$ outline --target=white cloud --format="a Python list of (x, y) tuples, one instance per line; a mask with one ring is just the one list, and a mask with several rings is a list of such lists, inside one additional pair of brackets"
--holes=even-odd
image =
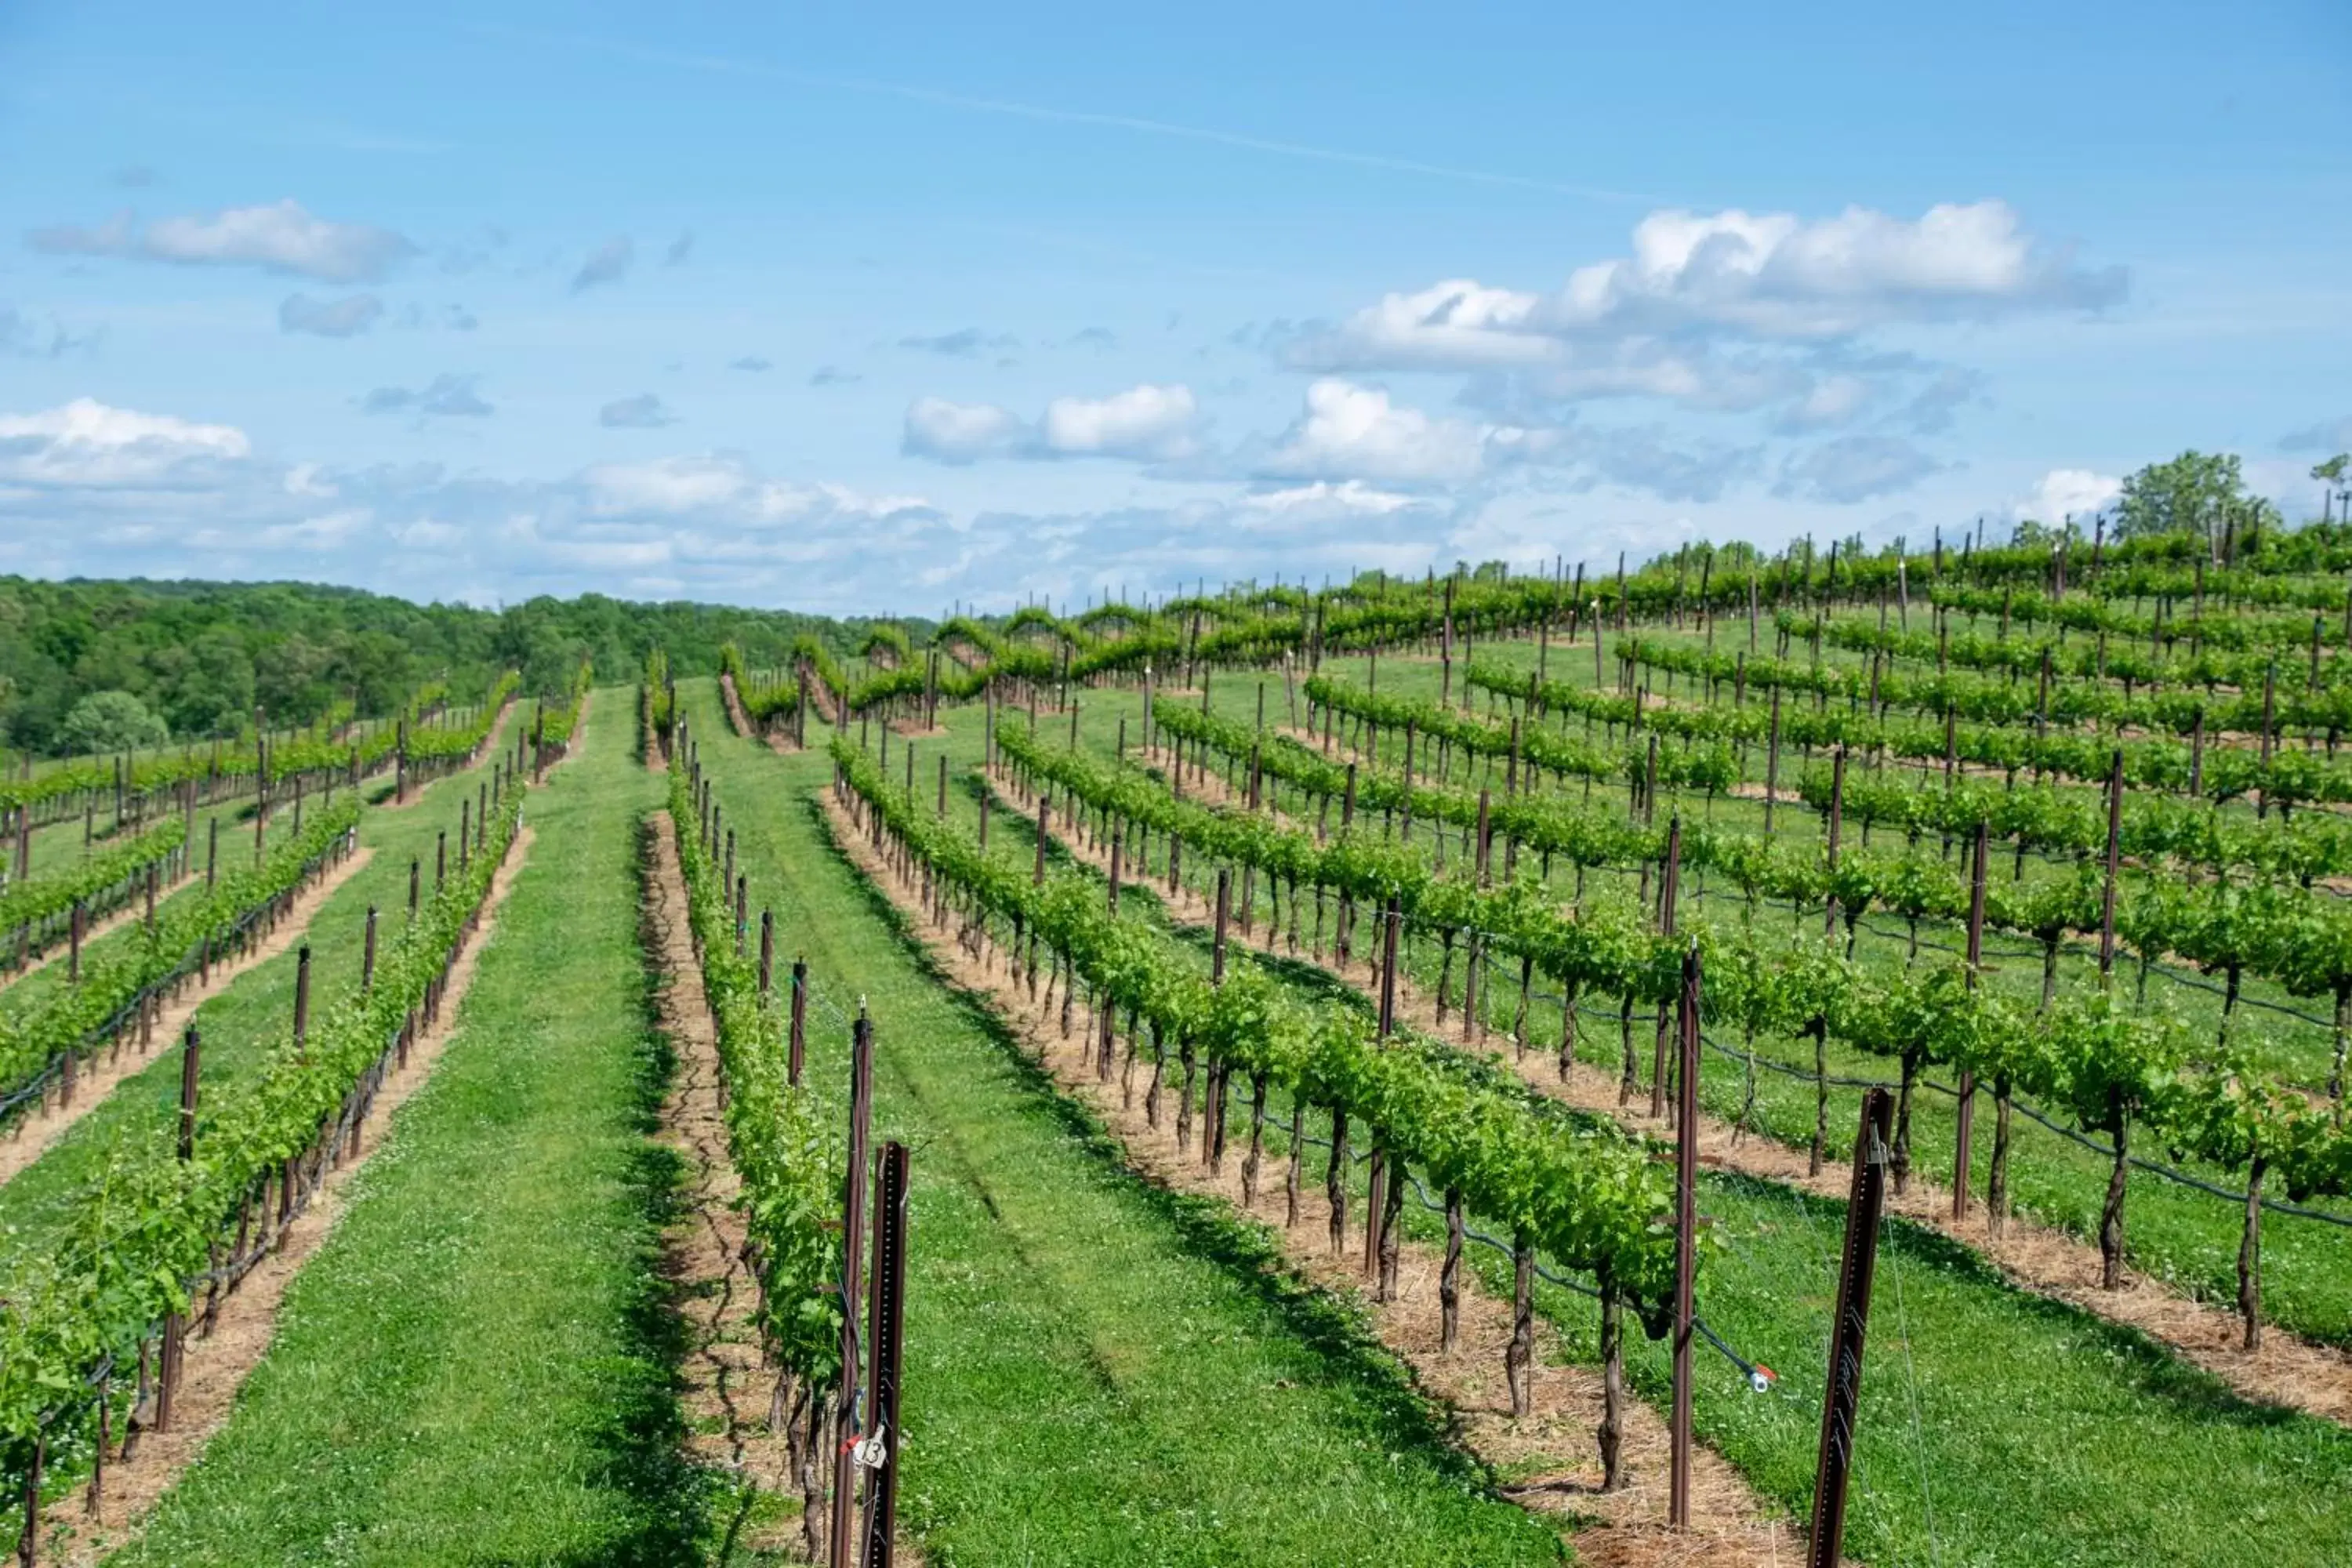
[(1249, 492), (1238, 503), (1246, 510), (1279, 515), (1328, 514), (1356, 514), (1386, 515), (1420, 504), (1412, 495), (1376, 489), (1357, 479), (1338, 482), (1324, 480), (1277, 489)]
[(2046, 247), (2021, 230), (2016, 212), (2000, 201), (1937, 205), (1913, 222), (1857, 206), (1811, 223), (1790, 214), (1752, 215), (1735, 209), (1706, 216), (1675, 210), (1651, 214), (1633, 231), (1633, 256), (1579, 268), (1543, 310), (1549, 324), (1566, 332), (1711, 324), (1769, 338), (1836, 338), (1886, 321), (1979, 319), (2029, 310), (2097, 308), (2121, 298), (2126, 280), (2118, 268), (2094, 273), (2076, 268), (2068, 250)]
[(1044, 459), (1105, 457), (1162, 462), (1187, 457), (1196, 450), (1200, 412), (1190, 387), (1145, 384), (1097, 399), (1066, 396), (1052, 401), (1034, 426), (1006, 407), (983, 404), (961, 404), (929, 395), (915, 399), (906, 413), (901, 451), (948, 464), (963, 465), (986, 458)]
[[(1391, 292), (1339, 322), (1272, 334), (1277, 355), (1295, 368), (1338, 374), (1412, 370), (1477, 372), (1507, 378), (1528, 394), (1559, 402), (1637, 395), (1727, 412), (1780, 406), (1790, 429), (1851, 422), (1892, 403), (1940, 368), (1905, 359), (1867, 370), (1836, 357), (1862, 333), (1889, 324), (1988, 320), (2032, 312), (2097, 310), (2124, 297), (2125, 272), (2077, 267), (2070, 250), (2030, 236), (2003, 202), (1936, 205), (1913, 221), (1859, 207), (1813, 221), (1788, 214), (1654, 212), (1633, 229), (1631, 255), (1577, 268), (1559, 289), (1547, 294), (1454, 278), (1418, 290)], [(1950, 396), (1897, 416), (1920, 429), (1949, 420)]]
[(112, 488), (166, 483), (207, 465), (241, 460), (250, 457), (250, 443), (243, 432), (230, 426), (203, 424), (112, 407), (86, 397), (44, 412), (22, 416), (0, 415), (0, 483), (41, 486)]
[(1058, 398), (1048, 405), (1040, 426), (1041, 444), (1049, 453), (1066, 456), (1097, 455), (1151, 459), (1178, 458), (1192, 450), (1198, 412), (1194, 396), (1187, 386), (1141, 384), (1102, 399)]
[(1510, 439), (1517, 432), (1432, 416), (1423, 411), (1393, 405), (1387, 391), (1326, 377), (1308, 387), (1306, 412), (1252, 468), (1261, 476), (1278, 479), (1365, 479), (1408, 482), (1459, 481), (1475, 478), (1487, 466), (1489, 444)]
[(926, 395), (910, 405), (905, 416), (901, 449), (905, 454), (954, 465), (968, 464), (984, 457), (1010, 455), (1025, 437), (1025, 426), (1012, 411), (991, 405), (964, 405)]
[(937, 515), (928, 501), (919, 497), (866, 494), (835, 484), (802, 485), (766, 478), (740, 455), (719, 453), (665, 458), (642, 463), (591, 467), (581, 478), (589, 513), (599, 518), (724, 518), (744, 526), (763, 529), (822, 518), (878, 521), (917, 514)]
[(342, 223), (317, 217), (290, 197), (273, 205), (223, 209), (212, 215), (159, 218), (140, 233), (130, 212), (118, 213), (98, 227), (62, 226), (33, 231), (27, 241), (36, 249), (50, 253), (118, 256), (192, 265), (242, 265), (340, 284), (377, 280), (388, 268), (415, 253), (417, 247), (398, 233), (374, 226)]
[(278, 316), (281, 331), (305, 333), (343, 339), (367, 331), (383, 313), (383, 307), (377, 296), (363, 293), (334, 300), (316, 300), (299, 292), (287, 298), (279, 307)]
[(2047, 472), (2031, 493), (2016, 501), (2011, 509), (2014, 520), (2059, 523), (2070, 515), (2084, 515), (2098, 512), (2120, 499), (2122, 489), (2121, 478), (2077, 468), (2060, 468)]

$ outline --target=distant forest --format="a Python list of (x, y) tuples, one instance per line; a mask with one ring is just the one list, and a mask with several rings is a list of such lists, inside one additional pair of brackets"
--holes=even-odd
[(721, 643), (734, 640), (752, 663), (781, 663), (793, 637), (807, 630), (849, 654), (865, 622), (685, 603), (636, 604), (590, 594), (569, 601), (542, 597), (499, 611), (412, 602), (344, 588), (314, 584), (87, 580), (45, 582), (0, 575), (0, 742), (15, 752), (53, 756), (66, 749), (67, 719), (87, 697), (129, 693), (178, 742), (233, 736), (249, 728), (257, 704), (271, 729), (305, 724), (348, 700), (363, 718), (392, 713), (421, 682), (446, 679), (456, 700), (478, 695), (507, 668), (520, 670), (527, 694), (561, 695), (583, 654), (605, 682), (634, 679), (650, 647), (662, 646), (681, 670), (715, 669)]

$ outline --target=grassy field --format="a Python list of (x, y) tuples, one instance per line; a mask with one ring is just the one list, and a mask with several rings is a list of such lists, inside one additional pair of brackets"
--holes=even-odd
[(1486, 1494), (1485, 1479), (1443, 1443), (1440, 1426), (1350, 1317), (1268, 1272), (1269, 1242), (1215, 1205), (1169, 1194), (1129, 1175), (1097, 1129), (1024, 1062), (994, 1018), (941, 986), (903, 937), (894, 916), (832, 850), (808, 796), (830, 776), (822, 753), (782, 760), (728, 734), (708, 680), (680, 687), (758, 905), (775, 907), (782, 952), (806, 952), (821, 1005), (812, 1010), (813, 1071), (837, 1084), (845, 1068), (845, 1015), (862, 994), (877, 1022), (877, 1137), (900, 1137), (913, 1148), (915, 1244), (910, 1264), (906, 1413), (908, 1466), (901, 1518), (931, 1561), (956, 1564), (1319, 1563), (1507, 1563), (1553, 1561), (1560, 1552), (1553, 1530)]
[(124, 1563), (667, 1563), (697, 1560), (705, 1483), (678, 1461), (670, 1334), (655, 1249), (676, 1171), (647, 1134), (666, 1068), (637, 945), (636, 821), (659, 791), (629, 757), (635, 729), (628, 693), (607, 689), (591, 710), (587, 747), (526, 808), (536, 839), (459, 1014), (459, 1026), (434, 1076), (395, 1119), (335, 1232), (291, 1287), (273, 1345), (205, 1458), (166, 1500)]
[[(1874, 1563), (2236, 1563), (2258, 1540), (2263, 1562), (2327, 1563), (2352, 1554), (2352, 1512), (2336, 1500), (2352, 1476), (2352, 1436), (2329, 1423), (2252, 1406), (2140, 1336), (2010, 1288), (1969, 1250), (1896, 1223), (1885, 1235), (1848, 1552)], [(1784, 1374), (1773, 1394), (1751, 1394), (1725, 1361), (1701, 1352), (1696, 1422), (1703, 1436), (1738, 1465), (1765, 1496), (1801, 1514), (1810, 1498), (1843, 1205), (1810, 1200), (1771, 1184), (1710, 1177), (1701, 1205), (1717, 1220), (1700, 1297), (1701, 1313), (1738, 1348)], [(1538, 1299), (1578, 1355), (1597, 1358), (1595, 1311), (1586, 1299), (1545, 1286)], [(960, 771), (979, 761), (978, 715), (956, 712), (949, 739), (917, 741), (918, 777), (928, 782), (943, 745)], [(1664, 1346), (1642, 1343), (1631, 1359), (1635, 1385), (1655, 1402), (1667, 1393)], [(1090, 734), (1116, 745), (1116, 698), (1095, 693), (1080, 719)], [(1025, 865), (1026, 826), (999, 812), (994, 841)], [(1329, 994), (1330, 983), (1309, 965), (1281, 966), (1302, 994)], [(1472, 1250), (1491, 1288), (1507, 1290), (1507, 1265), (1491, 1250)], [(1842, 1145), (1850, 1142), (1856, 1112), (1848, 1096), (1832, 1115)], [(977, 806), (967, 790), (950, 790), (950, 809), (971, 826)], [(1156, 911), (1158, 902), (1138, 883), (1127, 907)], [(1414, 1230), (1433, 1237), (1434, 1219), (1409, 1207)], [(1728, 1086), (1710, 1080), (1710, 1100)]]
[[(313, 950), (313, 1007), (320, 1008), (357, 985), (362, 963), (366, 910), (374, 904), (385, 923), (404, 921), (410, 861), (418, 858), (425, 888), (431, 888), (437, 834), (447, 832), (454, 868), (461, 797), (470, 799), (490, 776), (488, 761), (478, 767), (435, 782), (404, 807), (363, 813), (359, 839), (373, 852), (368, 864), (344, 882), (312, 917), (305, 939)], [(67, 1131), (44, 1155), (0, 1188), (0, 1252), (46, 1245), (65, 1221), (74, 1200), (120, 1141), (152, 1134), (177, 1117), (181, 1045), (159, 1041), (152, 1060)], [(202, 1082), (205, 1090), (234, 1081), (264, 1060), (268, 1042), (290, 1031), (298, 958), (291, 949), (242, 973), (197, 1011), (194, 1020), (203, 1036)], [(25, 986), (63, 983), (59, 965), (21, 982)]]

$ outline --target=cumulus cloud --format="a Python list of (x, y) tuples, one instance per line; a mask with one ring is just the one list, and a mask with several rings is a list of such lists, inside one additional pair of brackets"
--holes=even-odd
[(635, 256), (633, 240), (625, 235), (610, 238), (588, 255), (572, 279), (569, 289), (575, 293), (600, 285), (618, 282), (625, 278), (632, 267)]
[(1307, 388), (1306, 411), (1253, 466), (1259, 476), (1284, 479), (1364, 479), (1422, 483), (1467, 480), (1486, 468), (1490, 445), (1502, 432), (1394, 405), (1387, 391), (1326, 377)]
[(691, 231), (685, 231), (673, 240), (665, 250), (663, 266), (674, 268), (684, 264), (689, 258), (694, 247), (695, 237)]
[(1896, 437), (1845, 437), (1791, 455), (1784, 461), (1775, 495), (1841, 504), (1856, 502), (1907, 489), (1941, 469), (1945, 466), (1911, 443)]
[(602, 407), (599, 416), (600, 425), (608, 428), (658, 428), (676, 423), (676, 417), (666, 406), (658, 395), (649, 393), (608, 403)]
[(1338, 322), (1244, 329), (1236, 340), (1265, 348), (1291, 367), (1329, 374), (1422, 370), (1484, 374), (1490, 402), (1505, 385), (1517, 396), (1562, 403), (1620, 397), (1653, 398), (1712, 412), (1776, 411), (1778, 425), (1790, 433), (1874, 421), (1890, 429), (1939, 429), (1977, 389), (1969, 374), (1898, 355), (1862, 363), (1851, 345), (1870, 330), (1898, 324), (1985, 321), (2033, 313), (2097, 311), (2122, 300), (2129, 283), (2123, 268), (2081, 267), (2070, 248), (2032, 236), (2004, 202), (1937, 205), (1913, 220), (1858, 207), (1814, 220), (1790, 214), (1654, 212), (1633, 229), (1630, 255), (1577, 268), (1557, 291), (1518, 289), (1461, 278), (1389, 294)]
[(984, 353), (1012, 351), (1020, 347), (1019, 340), (1008, 334), (990, 334), (976, 327), (969, 327), (940, 335), (902, 337), (897, 343), (899, 348), (951, 357), (978, 358)]
[(1303, 485), (1245, 493), (1238, 504), (1244, 510), (1282, 516), (1307, 514), (1331, 515), (1386, 515), (1421, 504), (1413, 495), (1377, 489), (1357, 479), (1339, 481), (1318, 480)]
[(151, 187), (160, 183), (160, 174), (152, 167), (142, 164), (134, 164), (122, 167), (115, 172), (112, 180), (117, 186), (127, 189), (142, 189)]
[(2016, 500), (2011, 510), (2015, 520), (2057, 523), (2068, 517), (2098, 513), (2119, 500), (2122, 493), (2122, 479), (2082, 468), (2063, 468), (2047, 471), (2030, 494)]
[(377, 387), (364, 395), (359, 402), (362, 412), (369, 414), (413, 413), (421, 417), (485, 417), (496, 410), (477, 393), (478, 375), (443, 373), (423, 388), (412, 389), (392, 386)]
[(852, 384), (863, 380), (862, 374), (836, 366), (828, 364), (819, 366), (811, 375), (809, 384), (818, 387)]
[(1098, 353), (1109, 353), (1118, 346), (1118, 337), (1108, 329), (1098, 326), (1092, 326), (1079, 330), (1070, 337), (1065, 346), (1089, 349)]
[(1157, 462), (1183, 458), (1196, 450), (1199, 416), (1196, 401), (1188, 386), (1143, 384), (1098, 399), (1066, 396), (1053, 400), (1034, 425), (998, 405), (958, 404), (929, 395), (916, 400), (908, 410), (901, 446), (906, 454), (963, 465), (990, 456), (1038, 459), (1103, 457)]
[(1048, 405), (1038, 429), (1042, 449), (1055, 456), (1093, 455), (1152, 459), (1180, 458), (1192, 450), (1198, 413), (1194, 396), (1187, 386), (1141, 384), (1100, 399), (1057, 397)]
[(2080, 268), (2067, 247), (2050, 246), (2021, 231), (2016, 214), (2002, 202), (1935, 205), (1915, 222), (1854, 206), (1833, 217), (1809, 221), (1791, 214), (1657, 212), (1635, 226), (1632, 255), (1579, 268), (1557, 293), (1543, 294), (1452, 279), (1414, 292), (1391, 293), (1338, 325), (1293, 337), (1283, 351), (1292, 363), (1314, 369), (1431, 368), (1468, 369), (1553, 363), (1579, 342), (1603, 342), (1709, 330), (1760, 341), (1836, 340), (1891, 321), (1980, 320), (2035, 310), (2101, 309), (2122, 299), (2128, 283), (2122, 268)]
[(33, 248), (48, 254), (110, 256), (193, 265), (247, 266), (340, 284), (373, 281), (418, 250), (412, 242), (394, 231), (369, 225), (343, 223), (317, 217), (291, 197), (273, 205), (223, 209), (214, 214), (161, 218), (141, 228), (130, 212), (120, 212), (95, 227), (60, 226), (33, 230), (26, 238)]
[(317, 300), (299, 292), (287, 298), (278, 308), (280, 331), (343, 339), (366, 331), (384, 314), (383, 303), (374, 294), (362, 293), (338, 300)]
[(772, 362), (766, 358), (753, 355), (746, 355), (729, 362), (729, 368), (736, 371), (757, 374), (766, 372), (772, 368)]
[(205, 424), (113, 407), (86, 397), (47, 411), (27, 415), (0, 415), (0, 485), (109, 489), (167, 484), (219, 463), (238, 461), (250, 456), (250, 442), (243, 432), (230, 426)]
[(905, 416), (901, 448), (905, 454), (952, 465), (966, 465), (985, 457), (1013, 455), (1022, 447), (1027, 435), (1026, 426), (1009, 410), (989, 405), (965, 405), (927, 395), (912, 402)]

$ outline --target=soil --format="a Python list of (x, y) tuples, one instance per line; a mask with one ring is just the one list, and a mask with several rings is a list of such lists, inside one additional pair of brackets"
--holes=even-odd
[(650, 817), (645, 896), (645, 942), (660, 973), (659, 1019), (677, 1058), (661, 1117), (661, 1142), (678, 1152), (685, 1169), (678, 1215), (665, 1237), (662, 1264), (686, 1331), (681, 1397), (687, 1418), (686, 1453), (698, 1465), (727, 1472), (755, 1489), (791, 1500), (790, 1514), (735, 1538), (739, 1545), (754, 1550), (782, 1550), (799, 1538), (798, 1486), (784, 1437), (768, 1424), (778, 1373), (767, 1364), (757, 1329), (758, 1281), (745, 1256), (747, 1226), (734, 1205), (741, 1185), (730, 1159), (715, 1032), (694, 949), (672, 820), (666, 810)]

